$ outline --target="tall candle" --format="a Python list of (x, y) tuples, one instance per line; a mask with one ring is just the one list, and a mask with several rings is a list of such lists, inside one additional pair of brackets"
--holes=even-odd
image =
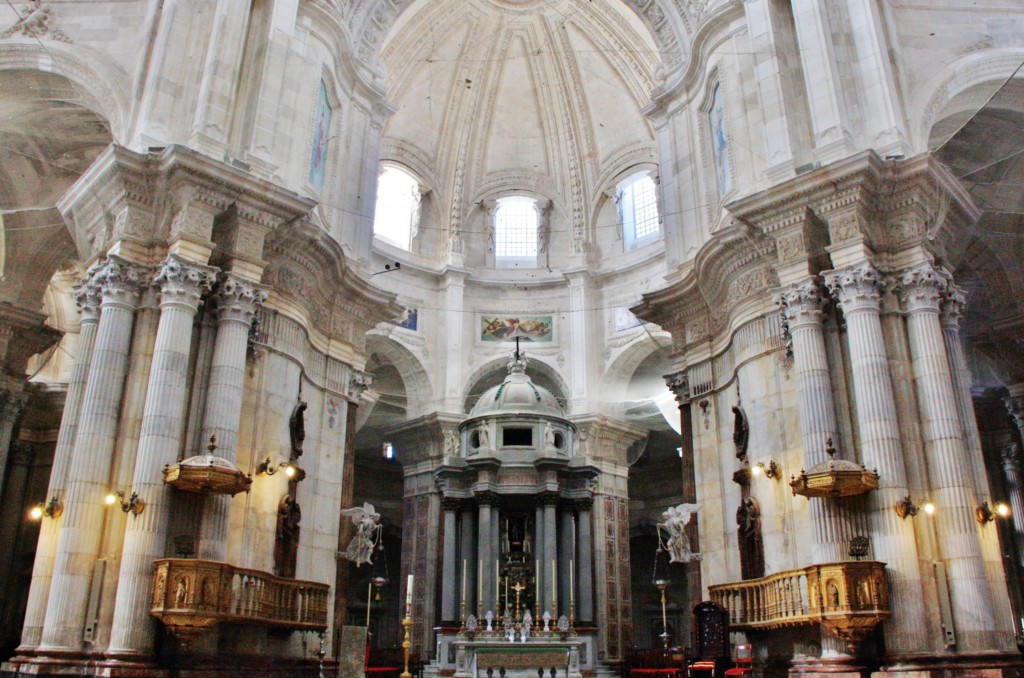
[(500, 598), (500, 592), (499, 588), (500, 584), (500, 579), (499, 562), (497, 559), (495, 562), (495, 611), (500, 613), (500, 606), (498, 605)]
[(552, 576), (552, 589), (551, 593), (552, 609), (552, 614), (557, 616), (557, 589), (558, 587), (556, 567), (556, 562), (553, 558), (551, 562)]
[(411, 618), (413, 595), (414, 579), (414, 575), (410, 573), (408, 576), (407, 583), (406, 608), (406, 616)]
[(466, 599), (467, 562), (466, 559), (463, 559), (462, 566), (462, 575), (461, 596), (461, 600), (463, 608), (465, 607)]
[(574, 560), (571, 559), (570, 562), (569, 580), (570, 588), (570, 607), (572, 607), (574, 602)]

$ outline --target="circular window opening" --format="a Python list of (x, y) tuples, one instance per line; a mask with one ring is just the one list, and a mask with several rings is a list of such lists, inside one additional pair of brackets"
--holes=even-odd
[(557, 449), (562, 449), (565, 444), (565, 439), (564, 435), (560, 432), (556, 432), (554, 438), (554, 444)]
[(471, 435), (470, 440), (471, 446), (474, 448), (480, 448), (480, 434), (478, 431), (474, 431)]

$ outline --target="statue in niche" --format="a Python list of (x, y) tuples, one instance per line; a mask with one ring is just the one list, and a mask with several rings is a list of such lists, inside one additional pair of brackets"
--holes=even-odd
[(294, 578), (295, 576), (300, 532), (301, 510), (294, 496), (290, 493), (284, 495), (280, 501), (278, 509), (274, 553), (274, 574), (279, 577)]
[(747, 496), (741, 502), (736, 514), (736, 519), (738, 527), (738, 541), (741, 565), (741, 576), (745, 580), (763, 577), (765, 568), (759, 504), (754, 497)]
[(479, 429), (477, 429), (479, 445), (478, 446), (479, 449), (488, 450), (490, 449), (489, 439), (489, 435), (486, 426), (482, 425)]
[(444, 436), (444, 456), (457, 456), (459, 452), (459, 441), (458, 434), (455, 429), (445, 429)]
[(554, 449), (556, 446), (556, 440), (554, 428), (549, 421), (545, 425), (544, 433), (545, 439), (545, 449)]
[(734, 414), (734, 424), (733, 439), (736, 450), (736, 457), (740, 459), (746, 459), (749, 439), (749, 426), (747, 418), (742, 408), (739, 405), (731, 407)]
[[(688, 563), (694, 560), (698, 561), (702, 559), (701, 554), (691, 552), (689, 540), (685, 532), (686, 526), (699, 509), (699, 504), (683, 504), (668, 508), (662, 515), (662, 521), (657, 524), (660, 545), (669, 553), (669, 563)], [(662, 541), (662, 530), (668, 535), (667, 541)]]
[(300, 399), (293, 410), (289, 422), (289, 426), (292, 455), (292, 459), (296, 459), (302, 455), (305, 436), (304, 413), (308, 406), (308, 404)]
[(349, 517), (355, 527), (355, 533), (345, 552), (346, 558), (358, 566), (364, 563), (372, 564), (372, 556), (373, 550), (379, 538), (382, 527), (380, 523), (380, 514), (376, 512), (372, 504), (365, 502), (362, 507), (355, 507), (343, 510), (341, 514)]

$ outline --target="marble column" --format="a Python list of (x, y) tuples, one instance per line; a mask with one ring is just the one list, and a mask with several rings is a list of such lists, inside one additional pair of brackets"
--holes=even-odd
[[(830, 373), (826, 350), (823, 322), (827, 298), (822, 293), (821, 280), (814, 276), (779, 291), (775, 301), (781, 306), (792, 342), (794, 366), (799, 378), (800, 423), (803, 436), (805, 469), (809, 469), (829, 459), (827, 451), (839, 438)], [(812, 498), (808, 500), (813, 532), (812, 559), (814, 564), (842, 561), (848, 559), (849, 543), (855, 535), (854, 520), (848, 509), (831, 498)], [(846, 644), (829, 632), (822, 632), (821, 637), (822, 657), (847, 655)]]
[(898, 290), (905, 314), (932, 500), (937, 508), (934, 520), (939, 550), (946, 565), (958, 649), (962, 651), (978, 651), (992, 648), (993, 607), (982, 557), (975, 512), (973, 470), (965, 455), (964, 438), (939, 316), (940, 301), (948, 286), (947, 276), (929, 264), (922, 264), (902, 273)]
[[(460, 607), (459, 614), (462, 615), (461, 604), (464, 600), (466, 604), (465, 613), (467, 617), (472, 614), (476, 615), (477, 605), (476, 587), (477, 565), (477, 558), (475, 546), (476, 527), (475, 522), (475, 512), (465, 504), (461, 513), (460, 528), (461, 532), (460, 541), (460, 567), (465, 567), (465, 589), (460, 591), (459, 603)], [(460, 571), (460, 586), (464, 577)]]
[(443, 514), (443, 529), (442, 570), (445, 574), (442, 578), (441, 617), (443, 625), (451, 622), (457, 618), (457, 595), (459, 582), (456, 576), (458, 572), (458, 567), (456, 563), (457, 552), (457, 519), (458, 501), (447, 498), (442, 498), (441, 503)]
[(887, 653), (896, 658), (932, 646), (926, 635), (925, 609), (913, 520), (900, 519), (894, 508), (909, 492), (886, 349), (880, 318), (882, 285), (879, 274), (871, 263), (825, 273), (826, 285), (843, 311), (847, 326), (847, 334), (862, 459), (869, 468), (877, 468), (880, 475), (879, 488), (869, 495), (871, 543), (875, 558), (887, 563), (891, 599), (901, 601), (884, 627)]
[[(804, 467), (808, 469), (829, 459), (827, 449), (839, 440), (830, 374), (826, 351), (823, 323), (826, 298), (822, 293), (820, 280), (815, 276), (782, 290), (777, 294), (776, 301), (781, 306), (793, 344), (794, 365), (799, 379), (800, 421), (804, 447)], [(855, 536), (852, 518), (846, 508), (829, 499), (809, 499), (809, 506), (814, 533), (813, 560), (815, 564), (841, 561), (847, 558), (849, 542)]]
[(24, 408), (27, 398), (24, 388), (26, 382), (24, 378), (5, 377), (0, 380), (0, 488), (2, 488), (3, 481), (7, 474), (7, 459), (15, 426)]
[(550, 493), (543, 496), (544, 510), (544, 553), (546, 560), (542, 560), (541, 565), (544, 574), (546, 598), (541, 599), (542, 614), (545, 609), (550, 611), (553, 617), (557, 616), (559, 602), (557, 593), (558, 589), (558, 583), (555, 579), (555, 574), (552, 570), (552, 563), (557, 561), (557, 505), (558, 499), (557, 494)]
[(155, 638), (154, 623), (148, 611), (153, 572), (153, 560), (164, 556), (172, 489), (163, 482), (162, 469), (178, 460), (183, 433), (181, 423), (184, 412), (193, 323), (201, 298), (215, 280), (215, 269), (190, 262), (172, 254), (162, 264), (153, 282), (160, 288), (160, 314), (140, 433), (140, 437), (131, 490), (145, 502), (144, 510), (137, 515), (128, 515), (111, 633), (107, 655), (115, 658), (146, 657), (152, 653)]
[(8, 595), (11, 591), (11, 571), (16, 559), (13, 555), (18, 539), (19, 532), (25, 520), (25, 498), (26, 484), (34, 455), (34, 450), (32, 445), (23, 441), (16, 441), (11, 444), (6, 477), (3, 487), (2, 503), (0, 501), (0, 554), (4, 554), (0, 559), (0, 611), (3, 615), (0, 619), (8, 619), (13, 616), (10, 607), (12, 600)]
[(1017, 561), (1016, 566), (1011, 572), (1024, 572), (1024, 477), (1022, 477), (1022, 456), (1020, 446), (1016, 443), (1011, 443), (1003, 448), (1001, 454), (1003, 471), (1005, 476), (1005, 485), (1010, 505), (1016, 556)]
[(542, 615), (546, 596), (547, 589), (545, 582), (543, 563), (547, 562), (545, 558), (544, 517), (544, 505), (542, 499), (538, 497), (535, 506), (534, 529), (534, 555), (535, 565), (541, 568), (535, 574), (535, 599), (536, 603), (535, 607)]
[[(216, 436), (216, 455), (234, 463), (237, 455), (237, 439), (241, 415), (246, 359), (250, 327), (258, 306), (266, 300), (267, 292), (247, 281), (228, 273), (223, 277), (213, 298), (216, 304), (217, 326), (204, 412), (200, 446), (205, 447), (212, 436)], [(197, 557), (201, 559), (222, 561), (226, 558), (227, 536), (231, 498), (223, 495), (211, 495), (204, 497)], [(187, 451), (186, 456), (203, 453), (201, 449)]]
[(558, 557), (558, 598), (561, 613), (569, 616), (570, 597), (569, 592), (569, 577), (570, 567), (574, 565), (575, 556), (574, 551), (575, 533), (575, 524), (572, 501), (564, 500), (559, 504)]
[(112, 254), (96, 273), (94, 279), (101, 288), (100, 316), (78, 422), (78, 430), (68, 468), (63, 515), (57, 541), (52, 578), (39, 652), (77, 651), (82, 647), (84, 628), (95, 621), (86, 619), (88, 599), (93, 572), (101, 541), (105, 509), (103, 499), (109, 490), (108, 486), (130, 348), (134, 317), (143, 278), (147, 277), (147, 270)]
[(486, 493), (477, 495), (478, 511), (477, 521), (478, 529), (478, 560), (476, 564), (478, 575), (477, 589), (478, 595), (478, 613), (482, 615), (494, 610), (493, 599), (493, 571), (494, 553), (492, 541), (492, 528), (491, 509), (495, 498)]
[[(950, 283), (943, 297), (941, 307), (941, 319), (943, 338), (949, 365), (956, 405), (963, 436), (964, 449), (972, 470), (974, 497), (977, 504), (984, 502), (992, 503), (985, 460), (971, 393), (971, 378), (960, 335), (960, 321), (966, 305), (966, 296), (961, 288)], [(993, 621), (999, 638), (998, 645), (1005, 650), (1013, 647), (1015, 623), (1008, 593), (1006, 577), (996, 525), (984, 526), (980, 533), (982, 555), (994, 611)]]
[(578, 513), (578, 522), (576, 536), (578, 577), (576, 581), (576, 589), (577, 605), (579, 612), (577, 619), (587, 622), (594, 622), (594, 610), (593, 587), (594, 583), (593, 568), (593, 554), (592, 523), (591, 517), (593, 502), (591, 498), (576, 500), (576, 509)]
[[(665, 376), (667, 386), (674, 395), (679, 406), (680, 420), (680, 439), (682, 454), (682, 498), (685, 503), (697, 503), (693, 437), (693, 411), (690, 393), (688, 376), (685, 370)], [(687, 601), (694, 604), (703, 598), (701, 567), (685, 567)], [(699, 530), (699, 518), (695, 518), (683, 528), (689, 541), (691, 550), (695, 553), (701, 553), (701, 546)]]

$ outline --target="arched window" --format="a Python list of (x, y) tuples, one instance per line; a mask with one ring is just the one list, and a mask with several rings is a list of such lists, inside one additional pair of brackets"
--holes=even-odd
[(520, 264), (535, 265), (537, 257), (540, 214), (536, 199), (522, 196), (511, 196), (498, 199), (494, 214), (494, 230), (495, 260), (497, 265), (511, 266)]
[(421, 196), (419, 181), (407, 172), (393, 166), (385, 166), (379, 177), (377, 198), (374, 223), (374, 235), (391, 244), (406, 250), (410, 250), (412, 239), (416, 234), (419, 225)]
[(623, 232), (624, 249), (629, 250), (656, 238), (659, 234), (659, 218), (655, 183), (649, 173), (644, 172), (631, 175), (618, 184), (617, 191), (618, 204)]

